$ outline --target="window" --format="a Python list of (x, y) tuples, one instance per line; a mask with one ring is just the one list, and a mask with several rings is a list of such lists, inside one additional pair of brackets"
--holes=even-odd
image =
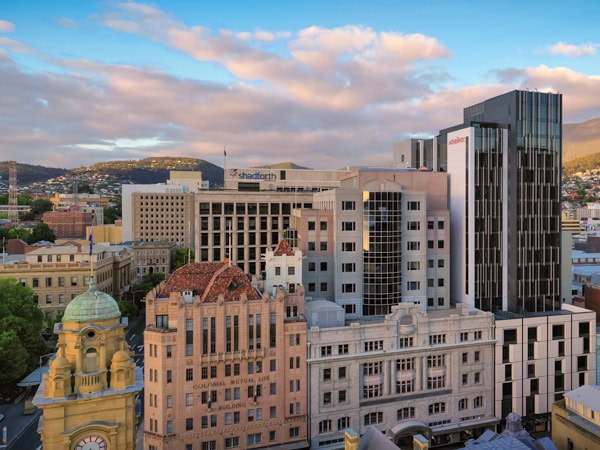
[(441, 375), (443, 376), (440, 376), (428, 377), (427, 386), (428, 389), (440, 389), (445, 387), (445, 376)]
[(308, 229), (309, 231), (313, 231), (316, 230), (316, 225), (315, 221), (311, 220), (309, 220), (307, 226), (308, 224)]
[(172, 408), (172, 397), (171, 395), (167, 395), (166, 402), (166, 407), (168, 408)]
[(479, 330), (474, 332), (473, 335), (474, 340), (481, 340), (482, 338), (482, 331)]
[(468, 408), (468, 399), (464, 398), (462, 399), (460, 399), (458, 403), (458, 410), (460, 411), (464, 410)]
[(186, 368), (186, 381), (193, 381), (193, 368)]
[(438, 249), (443, 249), (444, 247), (444, 240), (438, 240)]
[(409, 221), (407, 224), (407, 230), (412, 231), (416, 231), (420, 230), (420, 222), (416, 221)]
[(328, 245), (329, 244), (325, 241), (326, 242), (320, 242), (320, 250), (323, 251), (327, 251)]
[(443, 278), (439, 278), (438, 281), (438, 287), (444, 287), (444, 280)]
[(415, 408), (413, 407), (403, 407), (405, 408), (398, 409), (397, 412), (397, 420), (403, 420), (410, 419), (415, 417)]
[(316, 243), (314, 241), (310, 241), (307, 243), (308, 249), (308, 251), (315, 251), (316, 249)]
[(262, 442), (262, 434), (260, 433), (256, 433), (252, 434), (249, 434), (247, 437), (247, 441), (248, 445), (253, 445), (258, 444)]
[[(383, 350), (383, 340), (377, 340), (375, 341), (368, 341), (364, 342), (364, 351), (367, 352)], [(379, 364), (381, 363), (377, 363), (375, 364)]]
[(156, 323), (156, 327), (159, 328), (164, 329), (168, 328), (168, 315), (156, 315), (155, 317)]
[(411, 291), (420, 290), (420, 281), (408, 281), (407, 284), (407, 290)]
[(462, 385), (468, 385), (468, 374), (462, 374)]
[(327, 262), (321, 262), (320, 265), (320, 271), (327, 271), (328, 269), (328, 267)]
[(289, 437), (290, 439), (295, 438), (299, 436), (300, 428), (298, 427), (290, 427), (289, 432)]
[(356, 251), (356, 243), (354, 242), (342, 242), (342, 251), (345, 252), (352, 252)]
[(166, 430), (169, 434), (173, 432), (172, 423), (172, 421), (170, 420), (168, 420), (166, 426)]
[(383, 412), (379, 411), (377, 412), (372, 412), (364, 415), (364, 425), (366, 426), (383, 422)]
[(328, 346), (322, 346), (321, 349), (321, 355), (322, 357), (327, 356), (331, 356), (332, 354), (332, 346), (330, 345)]
[(445, 264), (444, 259), (438, 259), (438, 268), (444, 268)]
[(276, 395), (277, 391), (277, 384), (275, 383), (270, 383), (270, 395)]
[(331, 368), (324, 368), (323, 371), (323, 381), (330, 381), (331, 379)]
[(440, 414), (445, 412), (446, 408), (446, 404), (443, 402), (435, 402), (437, 403), (430, 404), (428, 410), (429, 408), (429, 415)]
[(167, 345), (166, 348), (166, 358), (171, 358), (172, 356), (172, 347), (171, 345)]
[(345, 211), (351, 211), (356, 210), (356, 205), (354, 201), (342, 201), (342, 210)]
[(558, 324), (552, 326), (552, 331), (553, 339), (564, 339), (564, 324)]
[(429, 230), (433, 230), (434, 228), (434, 222), (433, 220), (429, 220), (427, 223), (427, 227)]
[(326, 433), (331, 431), (331, 420), (324, 420), (320, 422), (319, 423), (319, 434), (321, 434)]
[(475, 374), (474, 372), (474, 383), (477, 384), (481, 383), (481, 374), (480, 372), (476, 372)]
[(338, 347), (338, 354), (341, 355), (348, 354), (348, 348), (349, 350), (348, 344), (339, 344)]
[(427, 367), (431, 368), (432, 367), (441, 367), (445, 366), (445, 356), (446, 355), (443, 354), (439, 355), (433, 355), (427, 356)]
[(420, 209), (420, 202), (418, 201), (411, 201), (407, 202), (407, 209), (413, 211), (419, 211)]
[(353, 283), (346, 283), (342, 284), (342, 292), (345, 293), (355, 293), (356, 291), (356, 285)]
[(278, 360), (273, 359), (269, 361), (270, 368), (270, 372), (272, 372), (276, 371), (276, 361)]
[(438, 220), (438, 229), (443, 230), (444, 228), (444, 221), (442, 220)]
[(194, 430), (193, 429), (193, 418), (186, 418), (186, 431)]
[(235, 436), (237, 437), (230, 437), (225, 439), (225, 447), (226, 449), (239, 448), (240, 443), (240, 439), (239, 436)]
[(356, 223), (351, 221), (345, 221), (347, 222), (342, 222), (342, 231), (355, 231), (356, 229)]
[(467, 352), (463, 352), (462, 355), (462, 362), (463, 364), (467, 364), (468, 362), (468, 354)]
[(288, 269), (288, 275), (295, 275), (295, 267), (293, 266), (289, 266)]
[(416, 271), (420, 270), (420, 261), (410, 261), (408, 262), (407, 263), (407, 270), (412, 271)]
[(480, 360), (480, 351), (475, 351), (474, 354), (474, 362), (479, 362)]
[(316, 263), (314, 262), (308, 262), (308, 271), (311, 272), (315, 272), (316, 270)]
[(338, 370), (338, 379), (342, 380), (346, 378), (346, 367), (339, 367)]
[(342, 431), (350, 427), (350, 417), (345, 416), (347, 417), (338, 418), (338, 431)]
[(346, 401), (346, 390), (342, 390), (338, 391), (338, 403), (342, 403)]
[(323, 404), (326, 405), (330, 405), (332, 402), (332, 393), (330, 392), (324, 392), (323, 395)]
[(172, 381), (172, 372), (171, 370), (167, 370), (166, 375), (166, 377), (167, 383), (171, 383)]
[(503, 334), (504, 338), (504, 344), (516, 344), (517, 342), (517, 330), (515, 329), (505, 329)]
[(473, 408), (479, 408), (483, 406), (483, 398), (482, 396), (478, 396), (474, 398), (473, 403)]
[(191, 393), (186, 393), (186, 406), (193, 406), (193, 394)]
[(444, 334), (436, 334), (434, 335), (430, 335), (429, 338), (429, 345), (433, 345), (442, 344), (446, 343), (446, 335)]
[(217, 445), (216, 441), (206, 441), (201, 443), (201, 450), (217, 450)]
[(408, 241), (407, 244), (407, 250), (412, 251), (419, 251), (420, 249), (420, 241)]
[(320, 221), (320, 230), (322, 231), (326, 231), (328, 225), (326, 221)]

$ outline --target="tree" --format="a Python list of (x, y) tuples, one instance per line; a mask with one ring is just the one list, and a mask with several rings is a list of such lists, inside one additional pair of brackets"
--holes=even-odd
[(0, 384), (8, 383), (21, 378), (27, 373), (29, 355), (20, 342), (18, 336), (13, 330), (0, 332), (0, 359), (2, 362), (2, 370), (0, 370)]
[(52, 211), (53, 207), (52, 202), (48, 199), (40, 198), (32, 201), (31, 206), (30, 204), (31, 212), (32, 216), (37, 219), (41, 218), (44, 212)]
[(137, 316), (138, 310), (137, 306), (133, 304), (133, 301), (125, 300), (127, 299), (122, 299), (117, 302), (122, 316), (125, 316), (130, 318), (131, 319)]
[(175, 254), (175, 258), (173, 260), (173, 271), (180, 267), (184, 265), (194, 261), (194, 251), (189, 248), (182, 247), (177, 249)]
[(40, 222), (33, 228), (31, 234), (27, 240), (28, 243), (30, 244), (41, 241), (46, 241), (53, 242), (56, 240), (56, 236), (54, 232), (48, 225), (43, 222)]
[[(12, 377), (11, 380), (15, 380), (21, 376), (27, 371), (36, 367), (40, 356), (48, 351), (42, 334), (44, 327), (44, 316), (35, 299), (34, 291), (29, 287), (23, 285), (13, 278), (0, 279), (0, 360), (3, 366), (0, 375), (10, 366), (13, 371), (6, 377)], [(23, 370), (23, 353), (22, 349), (26, 352), (25, 367)], [(15, 334), (18, 344), (17, 346), (11, 333)]]

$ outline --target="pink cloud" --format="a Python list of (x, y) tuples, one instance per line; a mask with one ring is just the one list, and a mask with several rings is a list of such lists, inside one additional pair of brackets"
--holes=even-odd
[(0, 20), (0, 32), (6, 33), (13, 32), (15, 29), (16, 28), (14, 24), (8, 21), (2, 20)]
[(593, 55), (597, 53), (598, 44), (587, 44), (579, 45), (569, 44), (562, 41), (557, 42), (559, 43), (553, 45), (549, 47), (549, 52), (552, 54), (560, 54), (564, 55), (577, 57)]

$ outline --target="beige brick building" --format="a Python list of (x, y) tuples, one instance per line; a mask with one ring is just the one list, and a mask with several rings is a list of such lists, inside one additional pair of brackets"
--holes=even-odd
[(15, 278), (23, 284), (32, 288), (37, 296), (39, 306), (48, 318), (54, 317), (65, 309), (71, 300), (90, 284), (90, 257), (93, 261), (93, 274), (98, 290), (118, 297), (126, 286), (130, 284), (134, 275), (131, 263), (131, 252), (127, 247), (121, 246), (94, 245), (91, 257), (89, 253), (89, 246), (72, 243), (67, 243), (63, 245), (47, 245), (30, 251), (25, 254), (22, 262), (11, 264), (0, 264), (0, 278)]
[(146, 297), (145, 364), (145, 416), (144, 437), (145, 447), (151, 450), (166, 449), (193, 449), (212, 450), (230, 448), (252, 448), (291, 449), (308, 447), (307, 428), (308, 417), (306, 367), (306, 321), (301, 318), (304, 311), (304, 290), (300, 288), (293, 294), (279, 287), (273, 295), (260, 293), (239, 268), (223, 263), (191, 263), (180, 268)]

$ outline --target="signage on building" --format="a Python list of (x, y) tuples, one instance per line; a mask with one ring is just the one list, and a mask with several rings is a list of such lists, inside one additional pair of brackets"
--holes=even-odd
[(248, 180), (271, 181), (277, 181), (277, 175), (273, 172), (264, 172), (257, 170), (229, 169), (229, 174), (230, 178), (236, 178), (242, 180)]
[(457, 137), (449, 140), (448, 142), (448, 146), (457, 144), (465, 142), (466, 138), (463, 136), (459, 137)]

